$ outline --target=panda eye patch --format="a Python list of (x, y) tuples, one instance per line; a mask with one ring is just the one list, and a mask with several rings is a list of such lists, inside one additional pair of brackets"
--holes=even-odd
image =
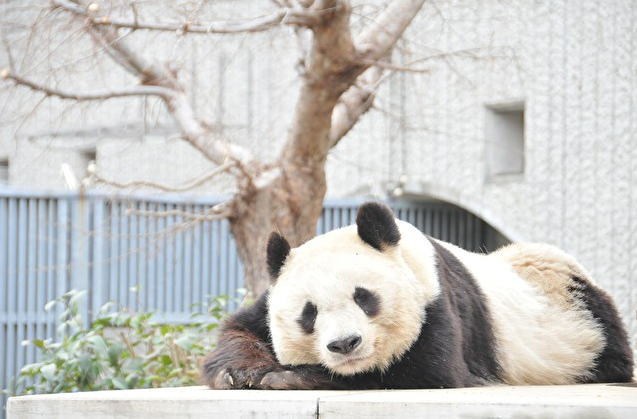
[(372, 317), (376, 316), (380, 309), (380, 298), (373, 292), (361, 287), (356, 287), (354, 293), (353, 298), (356, 303), (363, 311), (367, 316)]
[(315, 322), (318, 312), (317, 306), (310, 302), (306, 302), (300, 317), (297, 321), (298, 323), (306, 334), (312, 334), (314, 331), (314, 326)]

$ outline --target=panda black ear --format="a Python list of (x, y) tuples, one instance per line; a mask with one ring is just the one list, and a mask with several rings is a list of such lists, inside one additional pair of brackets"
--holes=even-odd
[(286, 239), (276, 232), (272, 232), (269, 238), (267, 246), (267, 259), (268, 271), (270, 275), (271, 282), (274, 283), (278, 277), (287, 257), (290, 252), (290, 246)]
[(393, 246), (397, 245), (401, 238), (400, 233), (393, 214), (390, 208), (383, 204), (374, 202), (364, 203), (358, 210), (356, 221), (358, 230), (358, 234), (362, 240), (376, 249), (381, 250), (388, 246)]

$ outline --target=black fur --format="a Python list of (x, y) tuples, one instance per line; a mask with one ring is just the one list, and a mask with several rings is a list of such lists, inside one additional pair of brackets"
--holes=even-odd
[(224, 320), (219, 331), (219, 337), (216, 349), (204, 360), (202, 379), (208, 386), (215, 388), (240, 388), (249, 387), (260, 381), (266, 373), (273, 371), (280, 367), (273, 354), (269, 329), (267, 322), (267, 303), (268, 293), (266, 292), (251, 306), (241, 309)]
[(580, 380), (584, 382), (632, 382), (633, 370), (633, 354), (628, 342), (628, 337), (626, 331), (611, 299), (606, 292), (580, 277), (572, 277), (573, 285), (569, 287), (569, 291), (577, 298), (583, 301), (595, 320), (601, 324), (606, 341), (606, 345), (595, 361), (597, 365), (593, 372), (593, 376)]
[(381, 300), (379, 296), (375, 293), (364, 288), (360, 287), (356, 287), (353, 296), (353, 298), (356, 303), (363, 311), (368, 317), (375, 317), (380, 312)]
[(362, 240), (376, 249), (381, 251), (386, 246), (396, 246), (400, 240), (400, 233), (391, 209), (384, 205), (379, 203), (371, 202), (363, 205), (358, 209), (356, 221), (358, 230), (358, 234)]
[(306, 302), (306, 303), (300, 317), (297, 321), (305, 333), (310, 334), (314, 333), (314, 326), (316, 318), (318, 313), (317, 306), (310, 302)]
[(492, 326), (492, 322), (489, 311), (486, 305), (485, 297), (473, 277), (459, 260), (435, 240), (430, 238), (437, 254), (438, 267), (442, 298), (448, 300), (450, 314), (446, 309), (442, 311), (447, 317), (447, 321), (453, 319), (458, 321), (462, 338), (461, 343), (464, 361), (474, 379), (490, 381), (497, 380), (500, 374), (500, 368), (495, 357), (495, 345), (496, 341)]
[(267, 263), (269, 275), (272, 282), (276, 281), (287, 257), (291, 249), (289, 244), (286, 239), (274, 231), (270, 236), (268, 241), (266, 255), (267, 253)]
[(223, 334), (226, 330), (245, 331), (255, 335), (261, 341), (270, 341), (270, 334), (267, 316), (262, 316), (262, 312), (267, 311), (267, 300), (270, 292), (266, 291), (252, 304), (237, 311), (223, 321), (220, 328), (220, 333)]

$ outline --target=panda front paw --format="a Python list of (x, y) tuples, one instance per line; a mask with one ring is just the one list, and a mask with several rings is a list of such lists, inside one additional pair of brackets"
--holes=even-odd
[(284, 370), (280, 371), (275, 371), (267, 373), (260, 382), (260, 388), (265, 389), (282, 390), (305, 389), (313, 389), (314, 387), (302, 376), (290, 370)]
[(208, 384), (211, 389), (223, 390), (232, 389), (250, 389), (273, 390), (305, 390), (335, 388), (341, 388), (327, 378), (322, 380), (312, 374), (309, 375), (305, 373), (282, 369), (273, 370), (269, 369), (245, 370), (238, 370), (227, 368), (221, 370), (210, 380)]
[(264, 377), (271, 371), (270, 369), (262, 370), (239, 370), (230, 368), (226, 368), (219, 371), (208, 383), (209, 387), (212, 389), (222, 390), (231, 389), (265, 389), (261, 384)]
[(260, 388), (266, 389), (287, 390), (309, 390), (348, 389), (352, 388), (352, 383), (346, 380), (337, 377), (320, 367), (315, 365), (304, 365), (306, 366), (292, 367), (294, 369), (276, 370), (269, 373), (264, 376), (260, 383)]

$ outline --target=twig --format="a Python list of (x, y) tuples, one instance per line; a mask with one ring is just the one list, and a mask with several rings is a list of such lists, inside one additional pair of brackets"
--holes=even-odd
[(402, 65), (398, 65), (385, 61), (381, 61), (363, 58), (358, 61), (367, 66), (373, 66), (394, 71), (416, 73), (429, 73), (431, 70), (424, 68), (414, 68), (409, 66), (412, 64)]
[(121, 189), (140, 188), (151, 188), (169, 192), (185, 192), (193, 189), (212, 179), (222, 173), (226, 172), (236, 164), (232, 161), (225, 163), (203, 177), (188, 183), (180, 187), (170, 187), (153, 182), (138, 181), (122, 183), (106, 179), (96, 174), (91, 174), (91, 180)]
[(273, 27), (282, 24), (305, 26), (311, 27), (319, 22), (318, 14), (299, 8), (283, 8), (269, 14), (240, 22), (219, 22), (199, 23), (190, 21), (182, 22), (141, 22), (136, 15), (133, 19), (117, 18), (106, 15), (96, 16), (93, 11), (66, 0), (52, 0), (55, 5), (70, 12), (87, 17), (93, 25), (100, 26), (104, 25), (119, 28), (124, 28), (135, 30), (168, 31), (182, 34), (189, 33), (207, 34), (214, 33), (226, 34), (231, 33), (260, 32), (268, 30)]
[(210, 221), (227, 218), (233, 213), (227, 208), (220, 207), (217, 205), (199, 213), (192, 213), (181, 210), (158, 211), (146, 210), (140, 210), (132, 208), (127, 208), (125, 214), (128, 216), (134, 215), (160, 218), (177, 217), (181, 217), (190, 221)]
[[(247, 149), (234, 144), (229, 144), (217, 138), (214, 138), (209, 130), (198, 118), (185, 91), (171, 72), (131, 50), (118, 33), (117, 28), (96, 26), (89, 23), (89, 29), (95, 40), (103, 46), (120, 65), (132, 74), (140, 78), (144, 84), (150, 84), (163, 87), (173, 91), (174, 95), (162, 97), (170, 113), (180, 127), (184, 139), (211, 161), (219, 165), (224, 164), (227, 159), (242, 161), (251, 161), (251, 155)], [(55, 1), (67, 3), (61, 0)]]
[(79, 101), (104, 100), (120, 97), (141, 96), (159, 96), (163, 98), (169, 98), (174, 95), (174, 91), (165, 87), (140, 85), (134, 86), (129, 86), (118, 88), (79, 92), (69, 92), (41, 84), (16, 74), (9, 69), (3, 69), (0, 73), (0, 78), (12, 80), (17, 85), (21, 85), (43, 93), (48, 96), (54, 96), (63, 99), (69, 99)]

